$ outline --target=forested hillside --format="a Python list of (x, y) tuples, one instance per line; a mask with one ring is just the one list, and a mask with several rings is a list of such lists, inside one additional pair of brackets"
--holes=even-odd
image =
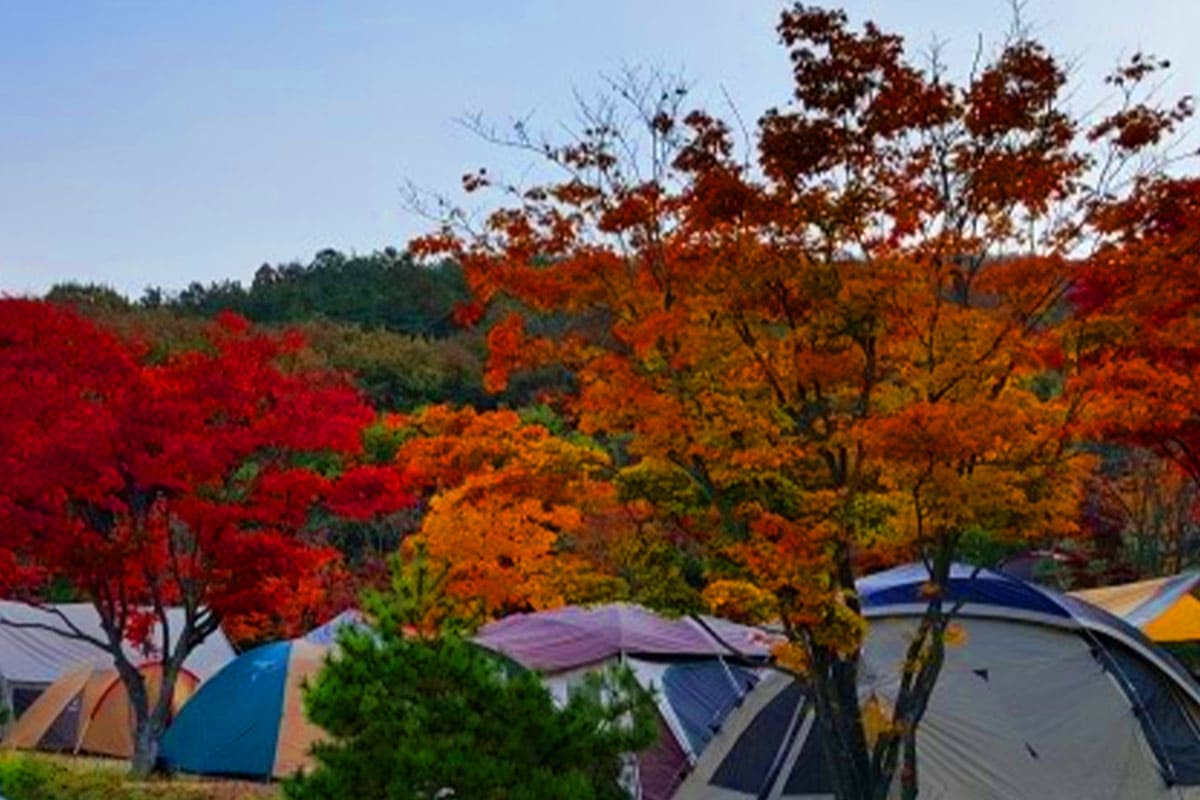
[(290, 323), (323, 319), (414, 335), (443, 337), (456, 330), (452, 319), (455, 306), (467, 299), (467, 289), (460, 268), (450, 262), (429, 266), (418, 266), (406, 255), (390, 248), (367, 255), (345, 254), (329, 249), (320, 251), (308, 264), (292, 263), (260, 266), (248, 288), (235, 280), (204, 285), (195, 282), (174, 296), (157, 289), (146, 290), (141, 302), (148, 306), (159, 305), (185, 313), (211, 316), (222, 310), (233, 311), (251, 320), (265, 324)]
[(469, 327), (455, 322), (470, 297), (460, 268), (450, 261), (420, 266), (407, 255), (389, 248), (367, 255), (345, 254), (329, 249), (317, 253), (309, 263), (262, 264), (248, 286), (234, 279), (203, 285), (195, 281), (178, 293), (151, 286), (136, 300), (100, 284), (66, 283), (53, 286), (44, 299), (73, 306), (100, 320), (141, 336), (164, 352), (194, 344), (205, 322), (229, 311), (268, 328), (295, 328), (303, 333), (313, 356), (329, 367), (350, 373), (377, 408), (390, 411), (412, 409), (431, 403), (445, 402), (486, 408), (534, 403), (540, 392), (565, 380), (561, 371), (549, 370), (530, 375), (499, 396), (487, 393), (483, 386), (485, 338), (491, 317)]

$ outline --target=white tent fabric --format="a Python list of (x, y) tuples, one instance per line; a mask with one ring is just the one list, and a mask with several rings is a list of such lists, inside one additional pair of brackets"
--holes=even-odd
[[(965, 619), (966, 643), (950, 649), (922, 730), (919, 752), (923, 797), (1007, 800), (1011, 798), (1086, 798), (1173, 797), (1160, 775), (1128, 698), (1092, 653), (1092, 642), (1071, 631), (1003, 620)], [(901, 658), (916, 624), (915, 620), (876, 620), (870, 648), (872, 661), (885, 664)], [(878, 669), (872, 689), (891, 700), (899, 686), (895, 669), (885, 671), (880, 678)]]
[[(101, 640), (105, 639), (97, 610), (90, 603), (53, 604), (54, 612), (19, 602), (0, 600), (0, 672), (15, 686), (46, 686), (65, 671), (84, 663), (111, 666), (111, 657), (93, 644), (55, 632), (70, 633), (69, 629), (56, 612), (61, 612), (78, 629)], [(235, 651), (223, 632), (218, 629), (193, 651), (184, 666), (204, 681), (236, 656)], [(183, 609), (171, 607), (168, 611), (173, 645), (183, 624)], [(125, 647), (127, 655), (136, 663), (147, 658), (127, 643)], [(5, 622), (24, 624), (37, 623), (55, 630), (15, 627)], [(155, 641), (161, 636), (157, 625), (153, 635)], [(149, 658), (158, 658), (159, 654), (152, 653)]]

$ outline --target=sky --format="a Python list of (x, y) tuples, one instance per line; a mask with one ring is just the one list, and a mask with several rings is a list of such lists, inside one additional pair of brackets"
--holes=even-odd
[[(520, 174), (523, 156), (491, 146), (461, 125), (462, 117), (477, 113), (501, 126), (518, 117), (550, 132), (574, 119), (574, 92), (594, 96), (626, 64), (686, 74), (698, 102), (724, 108), (727, 95), (747, 120), (788, 100), (788, 63), (773, 29), (781, 4), (764, 0), (439, 0), (359, 0), (343, 3), (260, 0), (75, 0), (65, 3), (0, 0), (0, 293), (40, 293), (61, 280), (101, 283), (136, 297), (149, 285), (178, 290), (193, 281), (244, 280), (263, 262), (306, 261), (324, 247), (363, 252), (404, 244), (430, 224), (405, 208), (405, 184), (454, 195), (462, 174), (480, 167)], [(1168, 92), (1200, 94), (1200, 0), (1028, 0), (1023, 14), (1037, 35), (1074, 64), (1080, 107), (1103, 96), (1099, 79), (1120, 57), (1141, 49), (1172, 59), (1176, 70)], [(952, 66), (967, 68), (981, 33), (989, 47), (1002, 37), (1011, 17), (1009, 0), (845, 0), (852, 20), (874, 19), (922, 49), (938, 37)]]

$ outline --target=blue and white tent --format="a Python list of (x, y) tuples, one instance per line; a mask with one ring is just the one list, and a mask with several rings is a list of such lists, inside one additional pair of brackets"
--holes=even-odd
[[(917, 737), (921, 800), (1122, 800), (1126, 798), (1200, 798), (1200, 688), (1175, 661), (1130, 625), (1087, 603), (993, 572), (955, 566), (948, 589), (950, 602), (963, 602), (958, 615), (966, 640), (947, 649), (946, 661)], [(674, 797), (692, 800), (795, 800), (833, 797), (810, 704), (801, 686), (780, 672), (768, 673), (725, 720)], [(871, 625), (864, 652), (860, 694), (889, 703), (894, 700), (906, 646), (925, 608), (920, 591), (928, 576), (923, 566), (907, 566), (870, 576), (859, 583), (860, 596)]]

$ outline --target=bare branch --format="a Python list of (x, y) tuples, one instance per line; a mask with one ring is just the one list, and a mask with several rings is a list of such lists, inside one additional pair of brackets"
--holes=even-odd
[(40, 630), (54, 633), (64, 638), (73, 639), (86, 642), (100, 649), (111, 652), (110, 644), (82, 631), (60, 610), (50, 606), (32, 605), (33, 607), (57, 617), (66, 626), (67, 631), (49, 624), (36, 622), (20, 622), (0, 616), (0, 625), (16, 629), (23, 629)]

